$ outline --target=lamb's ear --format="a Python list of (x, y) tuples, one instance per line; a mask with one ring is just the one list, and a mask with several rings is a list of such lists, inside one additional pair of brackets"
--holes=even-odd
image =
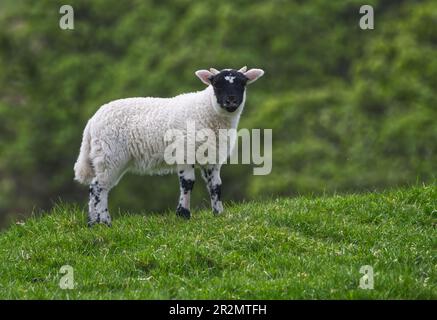
[(217, 69), (213, 68), (210, 68), (209, 71), (214, 75), (216, 75), (220, 73)]
[(264, 75), (264, 71), (261, 69), (251, 69), (244, 73), (244, 74), (248, 79), (247, 85), (248, 84), (250, 84), (254, 82), (259, 78)]
[(214, 76), (210, 71), (206, 70), (199, 70), (195, 72), (195, 74), (201, 81), (207, 85), (209, 85), (211, 84), (211, 80), (213, 77)]

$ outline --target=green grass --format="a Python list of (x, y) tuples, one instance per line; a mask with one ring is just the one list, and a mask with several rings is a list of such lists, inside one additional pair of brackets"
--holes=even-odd
[[(59, 205), (48, 214), (31, 217), (23, 224), (16, 224), (0, 235), (0, 299), (53, 299), (109, 299), (140, 298), (151, 299), (294, 299), (311, 298), (336, 299), (437, 298), (436, 257), (436, 220), (437, 186), (424, 186), (378, 193), (314, 198), (304, 197), (228, 205), (224, 215), (215, 218), (209, 211), (195, 212), (190, 222), (182, 220), (171, 213), (160, 215), (122, 215), (114, 219), (112, 228), (101, 226), (87, 229), (85, 212), (75, 206)], [(59, 289), (60, 269), (62, 265), (71, 265), (74, 269), (75, 288), (71, 290)], [(358, 287), (361, 275), (358, 271), (362, 265), (371, 265), (374, 269), (374, 290), (363, 290)]]

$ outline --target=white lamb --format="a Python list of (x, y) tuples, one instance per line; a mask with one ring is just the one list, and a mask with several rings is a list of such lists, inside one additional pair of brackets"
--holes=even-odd
[[(98, 223), (111, 224), (111, 219), (108, 210), (108, 193), (119, 181), (125, 172), (131, 172), (150, 175), (168, 173), (177, 169), (180, 183), (180, 198), (176, 213), (180, 216), (190, 219), (190, 195), (195, 180), (194, 165), (189, 163), (168, 164), (165, 160), (165, 151), (170, 142), (165, 139), (166, 131), (177, 129), (186, 134), (188, 121), (194, 122), (196, 130), (207, 129), (211, 130), (218, 136), (218, 130), (237, 128), (240, 116), (244, 106), (246, 93), (246, 85), (255, 81), (265, 73), (260, 69), (248, 70), (244, 67), (239, 70), (225, 69), (221, 71), (211, 68), (210, 71), (200, 70), (195, 73), (208, 87), (202, 91), (184, 94), (171, 98), (131, 98), (116, 100), (102, 106), (88, 122), (85, 128), (79, 156), (74, 167), (75, 179), (81, 183), (90, 185), (88, 226)], [(221, 189), (220, 170), (223, 158), (217, 163), (208, 163), (201, 166), (202, 176), (206, 183), (211, 199), (211, 203), (214, 213), (220, 213), (224, 210), (220, 199)]]

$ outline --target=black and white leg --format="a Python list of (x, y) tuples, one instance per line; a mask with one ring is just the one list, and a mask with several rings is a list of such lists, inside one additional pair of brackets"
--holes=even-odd
[(89, 188), (89, 207), (88, 222), (88, 226), (91, 226), (97, 223), (102, 223), (111, 226), (111, 218), (109, 214), (108, 207), (108, 196), (109, 190), (100, 184), (98, 180), (95, 178)]
[(193, 188), (195, 180), (195, 172), (194, 165), (179, 165), (178, 168), (178, 173), (180, 188), (180, 196), (179, 201), (176, 212), (177, 215), (188, 219), (191, 217), (190, 208), (190, 200), (191, 192)]
[(220, 171), (221, 165), (208, 165), (201, 168), (202, 177), (206, 183), (207, 188), (210, 195), (211, 201), (211, 206), (214, 213), (217, 214), (221, 213), (223, 210), (223, 206), (221, 200), (221, 184), (222, 184), (220, 176)]

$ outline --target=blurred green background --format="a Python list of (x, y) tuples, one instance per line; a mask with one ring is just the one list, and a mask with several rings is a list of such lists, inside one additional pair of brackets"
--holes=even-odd
[[(73, 165), (78, 154), (83, 127), (99, 106), (113, 99), (135, 96), (172, 96), (183, 92), (203, 89), (204, 85), (193, 75), (195, 70), (212, 67), (221, 68), (259, 67), (266, 71), (265, 76), (249, 88), (247, 102), (240, 128), (273, 128), (273, 172), (267, 176), (253, 176), (251, 165), (227, 166), (223, 167), (224, 199), (238, 201), (270, 196), (362, 191), (434, 181), (437, 167), (437, 54), (437, 1), (368, 0), (260, 1), (249, 0), (229, 1), (153, 1), (149, 0), (127, 1), (112, 0), (68, 1), (75, 11), (75, 30), (59, 29), (59, 9), (66, 1), (19, 1), (1, 0), (0, 5), (0, 223), (3, 227), (13, 219), (25, 217), (35, 210), (50, 208), (59, 199), (78, 202), (85, 207), (87, 202), (87, 188), (73, 182)], [(136, 213), (174, 209), (178, 196), (178, 185), (176, 176), (146, 177), (127, 175), (112, 193), (109, 203), (114, 214), (121, 210)], [(359, 29), (359, 7), (364, 4), (373, 5), (375, 12), (375, 30)], [(205, 189), (199, 178), (194, 193), (194, 205), (200, 207), (209, 205)]]

